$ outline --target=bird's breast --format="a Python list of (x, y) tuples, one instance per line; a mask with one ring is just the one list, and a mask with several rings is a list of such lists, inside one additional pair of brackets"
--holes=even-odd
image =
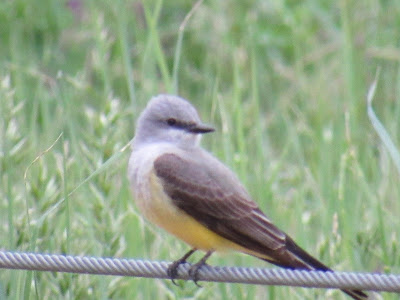
[(133, 151), (129, 161), (128, 176), (130, 180), (132, 190), (137, 206), (146, 219), (164, 229), (187, 243), (195, 248), (205, 250), (222, 250), (234, 248), (238, 246), (226, 240), (210, 230), (182, 211), (173, 203), (171, 198), (164, 192), (163, 185), (160, 178), (156, 174), (154, 168), (154, 160), (164, 153), (177, 153), (176, 149), (168, 149), (168, 147), (163, 147), (157, 146), (156, 150), (150, 147), (142, 148), (138, 151)]

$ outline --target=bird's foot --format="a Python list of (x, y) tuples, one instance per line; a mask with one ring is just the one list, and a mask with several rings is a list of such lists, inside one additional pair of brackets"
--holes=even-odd
[(178, 269), (179, 265), (186, 263), (186, 259), (193, 254), (196, 250), (197, 249), (193, 249), (188, 252), (181, 258), (175, 261), (168, 267), (167, 272), (168, 277), (170, 278), (173, 283), (173, 284), (177, 285), (177, 283), (175, 281), (178, 275)]
[(191, 266), (191, 267), (188, 272), (189, 274), (190, 279), (194, 281), (194, 282), (198, 287), (202, 287), (198, 283), (199, 278), (198, 277), (199, 270), (205, 265), (207, 265), (206, 262), (206, 261), (209, 257), (214, 251), (212, 250), (210, 251), (208, 251), (202, 259), (197, 263)]
[(198, 274), (200, 269), (205, 265), (208, 265), (203, 261), (202, 260), (197, 263), (191, 266), (191, 267), (188, 272), (189, 276), (189, 277), (198, 287), (202, 287), (202, 286), (198, 284), (199, 276)]
[(169, 277), (174, 285), (178, 285), (175, 281), (178, 275), (178, 269), (179, 265), (186, 263), (186, 259), (180, 259), (175, 261), (168, 267), (167, 272), (168, 277)]

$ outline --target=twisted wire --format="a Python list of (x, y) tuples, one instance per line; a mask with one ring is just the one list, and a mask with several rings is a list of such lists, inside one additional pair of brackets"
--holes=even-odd
[[(199, 280), (204, 281), (222, 282), (265, 285), (278, 285), (315, 288), (354, 289), (392, 292), (400, 293), (400, 275), (394, 275), (348, 272), (333, 272), (315, 271), (238, 267), (213, 267), (206, 265), (199, 270)], [(142, 260), (80, 256), (12, 252), (8, 251), (0, 251), (0, 269), (11, 269), (45, 271), (106, 275), (126, 276), (168, 279), (167, 270), (170, 263)], [(186, 263), (179, 266), (177, 279), (190, 279), (188, 272), (190, 264)]]

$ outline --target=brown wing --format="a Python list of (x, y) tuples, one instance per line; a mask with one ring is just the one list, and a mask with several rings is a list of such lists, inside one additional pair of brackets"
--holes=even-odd
[(247, 193), (231, 171), (216, 161), (213, 167), (199, 163), (193, 159), (185, 159), (174, 154), (163, 154), (154, 163), (157, 176), (162, 179), (165, 191), (172, 199), (175, 205), (184, 211), (206, 227), (227, 239), (250, 250), (269, 256), (269, 252), (274, 253), (280, 248), (285, 247), (286, 235), (269, 221), (267, 217), (262, 213), (255, 202), (251, 200)]
[[(164, 154), (154, 161), (154, 167), (157, 175), (163, 182), (165, 192), (173, 199), (174, 204), (206, 227), (225, 238), (243, 247), (260, 254), (260, 258), (282, 267), (296, 269), (311, 269), (331, 271), (328, 267), (324, 265), (301, 248), (288, 236), (274, 225), (261, 211), (255, 202), (251, 200), (247, 193), (233, 173), (210, 155), (205, 160), (212, 163), (199, 163), (200, 159), (196, 160), (194, 154), (193, 159), (186, 159), (173, 154)], [(364, 292), (357, 290), (342, 290), (354, 299), (363, 300), (369, 298)], [(209, 155), (202, 152), (198, 155)]]

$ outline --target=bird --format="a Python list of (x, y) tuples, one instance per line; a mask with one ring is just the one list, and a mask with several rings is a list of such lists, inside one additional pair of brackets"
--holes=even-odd
[[(244, 253), (286, 269), (332, 271), (331, 269), (302, 249), (292, 238), (279, 228), (265, 215), (235, 174), (217, 158), (200, 146), (201, 137), (205, 134), (215, 131), (214, 127), (202, 122), (196, 109), (188, 100), (174, 95), (162, 94), (151, 98), (137, 120), (135, 135), (131, 145), (132, 150), (128, 165), (128, 175), (132, 192), (137, 206), (146, 219), (188, 244), (192, 248), (183, 257), (173, 262), (167, 269), (168, 277), (174, 281), (178, 274), (178, 266), (183, 263), (196, 251), (204, 251), (205, 255), (189, 269), (189, 276), (197, 285), (199, 269), (206, 264), (206, 260), (215, 252), (232, 250)], [(368, 299), (368, 295), (361, 290), (341, 290), (356, 300)]]

